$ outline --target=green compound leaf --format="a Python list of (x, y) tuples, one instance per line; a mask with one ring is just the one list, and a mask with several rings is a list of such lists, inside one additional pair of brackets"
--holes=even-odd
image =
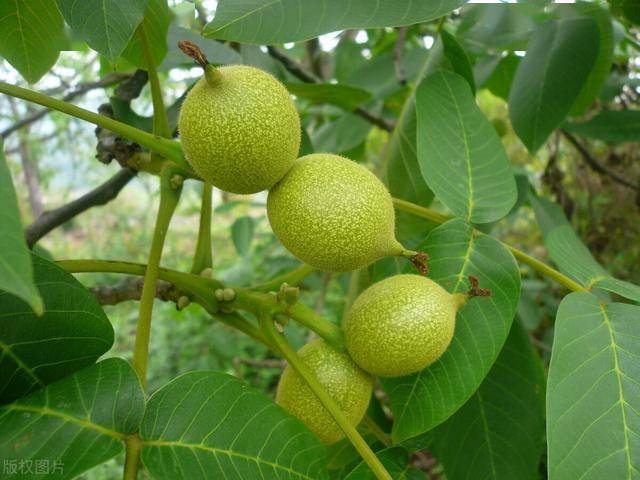
[(500, 61), (493, 72), (484, 85), (487, 88), (495, 95), (506, 101), (508, 101), (509, 94), (514, 75), (520, 63), (520, 57), (510, 54), (500, 60)]
[(611, 143), (636, 142), (640, 142), (640, 111), (634, 110), (619, 110), (607, 111), (605, 110), (589, 120), (581, 123), (568, 123), (563, 126), (569, 132), (585, 137)]
[(616, 293), (626, 298), (640, 302), (640, 286), (612, 277), (595, 259), (568, 222), (560, 206), (546, 199), (530, 194), (529, 196), (539, 224), (544, 234), (544, 242), (551, 258), (558, 266), (561, 271), (569, 275), (587, 288), (598, 288)]
[[(480, 387), (463, 407), (446, 422), (433, 431), (431, 449), (444, 466), (448, 480), (478, 479), (505, 480), (535, 480), (539, 478), (538, 469), (544, 441), (544, 373), (539, 359), (532, 346), (526, 331), (519, 322), (515, 321), (501, 353)], [(459, 461), (467, 457), (470, 461)]]
[(245, 216), (237, 219), (233, 224), (231, 230), (233, 243), (239, 255), (246, 255), (249, 253), (254, 234), (255, 226), (254, 220), (251, 217)]
[(514, 130), (530, 152), (534, 153), (542, 146), (553, 130), (561, 124), (585, 85), (595, 63), (599, 50), (599, 29), (596, 21), (588, 17), (548, 20), (538, 28), (529, 41), (526, 55), (519, 65), (512, 83), (509, 98), (509, 113)]
[(461, 220), (452, 220), (432, 231), (417, 250), (430, 253), (430, 276), (450, 292), (465, 292), (469, 290), (468, 276), (472, 275), (478, 278), (480, 286), (491, 290), (491, 297), (471, 298), (458, 313), (455, 333), (451, 345), (438, 361), (419, 373), (406, 377), (382, 379), (383, 386), (389, 396), (391, 408), (395, 418), (392, 435), (395, 442), (402, 443), (421, 435), (442, 423), (461, 407), (479, 387), (501, 350), (510, 328), (517, 307), (520, 291), (520, 277), (518, 267), (511, 253), (498, 240), (483, 234), (474, 234), (472, 226)]
[[(388, 144), (384, 159), (389, 190), (393, 196), (420, 205), (429, 205), (433, 198), (433, 194), (421, 174), (418, 160), (417, 141), (416, 92), (417, 85), (428, 75), (439, 69), (447, 69), (462, 75), (469, 83), (470, 87), (474, 89), (474, 82), (468, 58), (453, 36), (443, 31), (438, 37), (428, 55), (421, 63)], [(433, 225), (429, 221), (401, 211), (397, 211), (397, 236), (399, 241), (411, 248), (422, 240)], [(385, 70), (393, 70), (389, 65)]]
[(485, 54), (489, 51), (501, 52), (507, 50), (523, 50), (529, 36), (536, 26), (536, 17), (540, 11), (540, 7), (534, 2), (520, 2), (516, 3), (468, 3), (461, 8), (460, 17), (460, 23), (457, 30), (457, 34), (467, 49), (475, 53)]
[(418, 157), (422, 176), (436, 195), (454, 214), (474, 223), (487, 223), (500, 219), (510, 211), (517, 198), (516, 184), (503, 146), (494, 128), (478, 107), (467, 82), (460, 75), (442, 70), (426, 77), (417, 89), (416, 109), (417, 113), (417, 137)]
[(337, 154), (342, 154), (360, 145), (366, 138), (372, 127), (371, 123), (352, 113), (345, 113), (334, 120), (327, 121), (314, 131), (312, 138), (312, 142), (317, 152), (334, 152)]
[[(68, 479), (74, 478), (86, 470), (111, 458), (123, 451), (125, 435), (136, 432), (144, 410), (144, 396), (137, 377), (130, 365), (122, 359), (111, 358), (86, 368), (27, 397), (0, 408), (0, 456), (5, 462), (3, 479), (35, 480), (45, 478)], [(15, 471), (8, 474), (8, 467), (13, 461), (16, 466)], [(38, 473), (35, 467), (39, 464), (42, 470)], [(31, 470), (25, 470), (30, 464)]]
[(358, 106), (371, 98), (371, 93), (357, 87), (342, 84), (300, 83), (286, 82), (285, 85), (290, 92), (298, 97), (308, 100), (315, 103), (326, 103), (335, 105), (345, 110), (350, 111), (354, 110)]
[(33, 269), (31, 263), (31, 256), (24, 236), (16, 194), (10, 172), (4, 156), (2, 142), (0, 139), (0, 204), (2, 208), (0, 212), (0, 219), (2, 231), (0, 238), (0, 289), (19, 297), (29, 304), (36, 313), (41, 314), (43, 310), (43, 302), (33, 279)]
[(137, 27), (143, 19), (148, 0), (128, 0), (124, 2), (120, 2), (101, 0), (57, 0), (63, 16), (72, 29), (95, 50), (106, 57), (113, 63), (121, 54), (131, 39)]
[(219, 0), (214, 19), (205, 27), (204, 34), (208, 37), (255, 44), (270, 44), (299, 41), (315, 37), (328, 32), (353, 28), (376, 28), (415, 24), (435, 19), (452, 11), (464, 3), (464, 0), (440, 0), (436, 2), (418, 2), (411, 0), (379, 0), (373, 3), (369, 0), (352, 0), (346, 4), (343, 0)]
[(599, 95), (610, 73), (614, 52), (614, 38), (612, 20), (608, 10), (595, 3), (579, 2), (571, 5), (558, 5), (559, 13), (567, 18), (591, 18), (596, 22), (599, 33), (599, 48), (591, 71), (582, 89), (572, 105), (570, 113), (573, 116), (582, 115)]
[(326, 479), (326, 448), (299, 420), (288, 414), (263, 394), (232, 376), (215, 372), (192, 372), (179, 377), (157, 391), (149, 400), (140, 433), (143, 440), (142, 461), (155, 479), (172, 479), (181, 478), (193, 480), (230, 477), (239, 479), (260, 478), (293, 480), (298, 479)]
[(44, 302), (44, 314), (38, 318), (21, 299), (0, 290), (0, 389), (0, 404), (7, 403), (26, 395), (93, 363), (113, 345), (114, 334), (111, 324), (96, 300), (74, 277), (53, 263), (33, 255), (35, 281), (42, 294)]
[[(156, 67), (161, 64), (166, 55), (168, 50), (167, 37), (172, 15), (170, 11), (166, 0), (148, 0), (148, 4), (145, 10), (144, 16), (141, 26), (143, 26), (148, 42), (152, 58)], [(147, 62), (138, 35), (133, 35), (130, 41), (122, 53), (123, 57), (139, 68), (147, 69)]]
[(549, 372), (547, 396), (547, 432), (549, 457), (548, 462), (549, 478), (560, 480), (636, 479), (640, 474), (640, 361), (640, 321), (640, 306), (618, 303), (603, 304), (592, 294), (577, 291), (565, 297), (558, 310), (555, 325), (555, 334)]
[(56, 3), (50, 0), (5, 0), (0, 2), (0, 56), (4, 57), (29, 83), (35, 83), (54, 65), (66, 41), (64, 33), (64, 22)]

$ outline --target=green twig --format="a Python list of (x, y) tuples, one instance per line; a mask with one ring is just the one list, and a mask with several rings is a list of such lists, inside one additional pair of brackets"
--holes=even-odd
[(274, 345), (264, 334), (260, 329), (250, 322), (237, 312), (227, 313), (217, 312), (212, 314), (212, 316), (221, 322), (244, 333), (254, 339), (265, 345), (275, 353), (279, 352)]
[(166, 138), (171, 138), (172, 134), (170, 128), (166, 110), (162, 96), (162, 92), (156, 67), (144, 26), (144, 22), (138, 26), (137, 33), (146, 63), (149, 80), (152, 96), (152, 101), (154, 110), (153, 121), (153, 129), (154, 133)]
[(146, 376), (148, 360), (151, 320), (157, 280), (159, 276), (159, 265), (163, 247), (170, 221), (178, 202), (182, 187), (176, 187), (172, 179), (175, 174), (173, 169), (166, 168), (161, 175), (160, 203), (150, 251), (148, 259), (148, 263), (145, 273), (140, 302), (133, 357), (133, 366), (139, 377), (143, 388), (146, 384)]
[[(516, 259), (528, 265), (539, 273), (547, 276), (572, 291), (589, 291), (584, 287), (559, 271), (518, 249), (499, 240), (507, 249), (509, 249)], [(402, 210), (417, 216), (428, 219), (440, 224), (444, 223), (452, 218), (446, 216), (427, 208), (400, 199), (394, 198), (393, 201), (394, 205), (397, 209)], [(477, 229), (475, 232), (480, 233)]]
[(278, 333), (270, 315), (262, 314), (260, 321), (260, 325), (266, 335), (276, 346), (292, 368), (301, 376), (336, 422), (375, 475), (378, 480), (391, 480), (393, 479), (356, 429), (349, 421), (336, 403), (327, 392), (282, 334)]
[(393, 444), (392, 440), (389, 434), (384, 431), (369, 415), (366, 415), (362, 421), (362, 425), (368, 429), (386, 448), (391, 447)]
[(257, 315), (264, 311), (280, 312), (284, 313), (302, 325), (308, 328), (316, 333), (335, 348), (341, 350), (345, 350), (344, 334), (341, 328), (319, 315), (312, 309), (301, 303), (296, 303), (292, 305), (283, 305), (278, 302), (276, 296), (253, 291), (248, 289), (242, 289), (235, 289), (236, 294), (234, 305), (241, 309), (248, 310)]
[(202, 190), (202, 198), (201, 203), (199, 228), (196, 246), (191, 273), (200, 274), (204, 269), (212, 267), (212, 253), (211, 230), (212, 204), (212, 186), (208, 183), (203, 183)]
[[(297, 304), (290, 306), (280, 305), (274, 295), (239, 288), (235, 288), (236, 295), (233, 306), (256, 313), (265, 310), (281, 311), (286, 313), (299, 323), (314, 331), (337, 349), (344, 349), (344, 336), (341, 328), (327, 320), (305, 305)], [(210, 313), (218, 318), (226, 318), (219, 315), (217, 302), (214, 295), (214, 291), (224, 287), (219, 281), (192, 274), (164, 268), (160, 268), (157, 277), (173, 284), (177, 287), (193, 296), (193, 300), (201, 305)], [(144, 275), (147, 269), (146, 265), (138, 263), (90, 259), (92, 260), (60, 260), (56, 262), (62, 268), (72, 273), (102, 272), (107, 273), (117, 273), (133, 275)], [(246, 322), (249, 326), (244, 325), (242, 330), (255, 338), (255, 330), (250, 323)], [(260, 337), (256, 339), (263, 341)]]
[(108, 117), (90, 111), (61, 100), (27, 89), (0, 81), (0, 92), (14, 97), (23, 99), (72, 116), (94, 124), (109, 130), (133, 141), (171, 160), (185, 171), (184, 175), (193, 178), (197, 177), (185, 160), (179, 142), (161, 137), (136, 128)]
[(266, 292), (278, 290), (280, 286), (284, 283), (294, 286), (298, 285), (302, 280), (315, 271), (311, 266), (304, 264), (299, 267), (284, 274), (276, 277), (264, 283), (252, 287), (252, 290)]
[(126, 451), (124, 469), (123, 480), (137, 480), (137, 475), (139, 462), (140, 452), (142, 448), (142, 441), (138, 435), (134, 434), (126, 437), (125, 441)]

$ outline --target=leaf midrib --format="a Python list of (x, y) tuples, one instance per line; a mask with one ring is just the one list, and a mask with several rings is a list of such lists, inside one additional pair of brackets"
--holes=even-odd
[(0, 342), (0, 350), (4, 351), (17, 365), (31, 377), (42, 387), (46, 386), (42, 381), (28, 365), (24, 363), (20, 357), (18, 356), (11, 350), (10, 346), (1, 341)]
[(16, 404), (11, 404), (3, 408), (9, 411), (21, 411), (37, 413), (43, 416), (50, 416), (59, 418), (69, 423), (73, 423), (85, 428), (91, 429), (100, 433), (120, 440), (124, 440), (126, 436), (124, 433), (109, 429), (85, 419), (75, 417), (71, 415), (46, 407), (39, 407)]
[(620, 369), (617, 346), (613, 336), (613, 326), (609, 317), (606, 311), (605, 305), (601, 302), (598, 303), (608, 332), (614, 360), (614, 370), (618, 387), (618, 392), (620, 400), (620, 405), (622, 416), (624, 439), (624, 449), (626, 456), (628, 476), (627, 478), (631, 480), (634, 468), (631, 462), (631, 457), (628, 432), (629, 432), (625, 407), (627, 403), (625, 400), (622, 383), (622, 373)]
[(275, 469), (285, 471), (291, 475), (294, 475), (306, 480), (315, 480), (312, 478), (302, 473), (276, 463), (271, 462), (259, 456), (252, 456), (230, 449), (227, 450), (220, 448), (198, 444), (192, 444), (176, 441), (150, 440), (143, 440), (143, 448), (147, 446), (168, 447), (178, 447), (205, 451), (216, 455), (223, 454), (231, 457), (235, 457), (253, 461), (257, 463), (261, 463), (269, 466)]

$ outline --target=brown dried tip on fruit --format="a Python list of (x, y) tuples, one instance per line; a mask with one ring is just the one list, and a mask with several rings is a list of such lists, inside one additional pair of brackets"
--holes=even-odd
[(428, 276), (429, 272), (428, 262), (430, 257), (427, 253), (423, 252), (419, 252), (408, 258), (414, 266), (420, 273), (420, 274), (424, 276)]
[(194, 43), (189, 41), (178, 41), (177, 45), (181, 51), (191, 58), (195, 60), (201, 67), (205, 68), (208, 63), (209, 63), (205, 56), (198, 46)]

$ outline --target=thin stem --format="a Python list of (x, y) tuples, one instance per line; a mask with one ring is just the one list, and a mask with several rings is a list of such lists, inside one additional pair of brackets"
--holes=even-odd
[[(239, 330), (271, 348), (272, 346), (259, 329), (239, 314), (225, 314), (218, 311), (216, 303), (212, 293), (216, 288), (221, 288), (222, 284), (212, 279), (206, 279), (199, 276), (160, 267), (157, 278), (171, 283), (186, 293), (193, 296), (195, 301), (203, 307), (208, 313), (221, 322)], [(60, 260), (55, 262), (62, 268), (71, 273), (116, 273), (140, 276), (144, 276), (146, 271), (146, 265), (137, 263), (102, 260)]]
[(14, 97), (23, 99), (95, 124), (136, 142), (141, 145), (170, 159), (187, 172), (187, 176), (197, 178), (185, 160), (179, 142), (154, 135), (113, 119), (90, 111), (61, 100), (27, 89), (0, 81), (0, 92)]
[(271, 339), (292, 368), (301, 376), (336, 422), (344, 432), (346, 436), (379, 480), (391, 480), (393, 479), (356, 429), (349, 421), (336, 403), (326, 391), (311, 371), (287, 341), (284, 336), (276, 331), (271, 315), (261, 315), (260, 324), (267, 338)]
[(196, 246), (191, 273), (200, 274), (204, 269), (212, 267), (212, 253), (211, 230), (212, 206), (212, 185), (206, 182), (202, 184), (202, 198), (201, 203), (199, 228)]
[(284, 283), (294, 286), (298, 285), (302, 280), (315, 271), (311, 266), (304, 264), (299, 267), (284, 274), (274, 278), (264, 283), (252, 287), (253, 290), (264, 292), (272, 291), (276, 290)]
[(153, 121), (153, 130), (156, 134), (166, 138), (172, 137), (166, 110), (162, 96), (162, 92), (156, 67), (144, 26), (144, 22), (142, 22), (137, 29), (137, 33), (146, 63), (152, 97), (152, 101), (154, 110)]
[(432, 210), (398, 198), (393, 198), (393, 203), (396, 208), (400, 210), (405, 211), (414, 215), (419, 216), (440, 224), (444, 223), (452, 218)]
[(551, 278), (571, 291), (589, 291), (588, 289), (546, 264), (518, 249), (503, 242), (501, 242), (504, 246), (510, 250), (516, 259), (532, 267), (536, 271)]
[[(536, 271), (551, 278), (568, 289), (574, 291), (589, 291), (584, 287), (559, 271), (518, 249), (499, 240), (507, 249), (509, 249), (517, 260), (528, 265)], [(433, 221), (440, 224), (444, 223), (452, 218), (427, 208), (400, 199), (394, 198), (393, 200), (394, 206), (398, 209)]]
[(391, 447), (393, 444), (392, 440), (389, 434), (384, 431), (368, 414), (363, 418), (362, 425), (364, 426), (386, 447)]
[[(273, 295), (237, 288), (234, 306), (257, 313), (263, 309), (283, 310), (298, 322), (314, 331), (337, 349), (344, 349), (344, 341), (342, 329), (317, 314), (310, 308), (300, 304), (287, 307), (279, 305)], [(215, 289), (224, 287), (217, 280), (164, 268), (159, 268), (158, 278), (170, 282), (194, 297), (195, 301), (204, 307), (212, 316), (244, 332), (269, 346), (264, 340), (264, 336), (250, 323), (246, 319), (242, 326), (237, 323), (237, 315), (233, 321), (227, 316), (220, 314), (213, 293)], [(60, 267), (72, 273), (85, 273), (94, 272), (117, 273), (141, 276), (145, 274), (147, 267), (143, 264), (124, 261), (92, 260), (61, 260), (55, 261)]]
[(344, 334), (341, 328), (319, 315), (312, 309), (301, 303), (296, 303), (292, 305), (281, 305), (277, 300), (275, 295), (266, 294), (245, 289), (235, 289), (236, 295), (233, 305), (241, 309), (252, 311), (255, 314), (259, 315), (263, 311), (271, 311), (284, 313), (302, 325), (308, 328), (316, 333), (334, 347), (339, 350), (345, 350)]
[(125, 440), (126, 451), (124, 469), (123, 480), (136, 480), (137, 476), (140, 452), (142, 447), (142, 442), (140, 438), (137, 434), (127, 436)]
[(265, 345), (275, 353), (279, 352), (274, 345), (264, 334), (260, 329), (250, 322), (237, 312), (233, 312), (228, 314), (219, 312), (211, 314), (213, 317), (223, 323), (244, 333), (255, 340)]
[(181, 188), (175, 188), (171, 181), (174, 171), (166, 168), (161, 177), (160, 203), (145, 275), (140, 302), (133, 357), (133, 366), (139, 377), (144, 389), (146, 382), (146, 376), (148, 360), (151, 321), (156, 285), (159, 275), (159, 265), (163, 247), (170, 221), (179, 199)]

